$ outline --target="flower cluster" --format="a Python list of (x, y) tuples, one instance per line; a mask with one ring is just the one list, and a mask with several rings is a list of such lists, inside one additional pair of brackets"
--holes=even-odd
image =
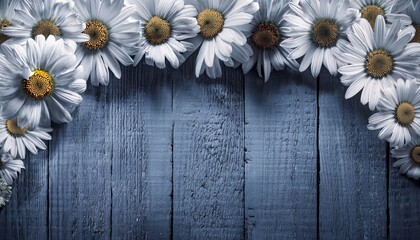
[(399, 160), (395, 164), (402, 172), (413, 178), (420, 178), (420, 51), (420, 4), (409, 1), (386, 0), (213, 0), (5, 0), (0, 3), (0, 70), (3, 74), (0, 78), (0, 139), (1, 149), (0, 172), (0, 206), (9, 200), (13, 181), (24, 167), (23, 160), (27, 150), (34, 154), (47, 148), (45, 141), (51, 140), (51, 123), (67, 123), (71, 121), (74, 109), (81, 104), (88, 80), (92, 86), (108, 85), (111, 73), (119, 80), (122, 76), (121, 66), (137, 65), (141, 61), (162, 69), (168, 65), (176, 69), (195, 52), (195, 74), (197, 78), (205, 72), (208, 77), (215, 78), (222, 76), (222, 65), (229, 67), (241, 67), (245, 74), (255, 68), (262, 79), (268, 81), (273, 70), (282, 70), (286, 68), (302, 72), (309, 69), (313, 77), (317, 78), (323, 66), (331, 75), (338, 75), (343, 85), (348, 86), (345, 98), (351, 98), (361, 92), (360, 102), (376, 112), (369, 118), (368, 129), (379, 130), (379, 138), (391, 142), (393, 156)]

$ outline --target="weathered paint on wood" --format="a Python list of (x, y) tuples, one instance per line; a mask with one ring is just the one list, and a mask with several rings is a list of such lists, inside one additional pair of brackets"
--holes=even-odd
[(386, 144), (377, 138), (377, 132), (368, 131), (366, 126), (371, 112), (359, 102), (360, 94), (349, 100), (344, 100), (344, 94), (345, 90), (339, 79), (330, 75), (324, 71), (321, 75), (319, 81), (319, 155), (320, 159), (319, 212), (319, 231), (321, 239), (385, 239), (387, 235), (387, 163)]
[(106, 137), (110, 141), (106, 147), (111, 154), (112, 169), (112, 239), (169, 239), (171, 226), (171, 197), (172, 185), (171, 181), (172, 175), (172, 127), (173, 123), (172, 116), (172, 79), (166, 70), (162, 71), (148, 66), (143, 65), (135, 68), (126, 68), (121, 80), (114, 81), (110, 87), (108, 111), (109, 120), (106, 124)]
[(48, 185), (48, 151), (42, 151), (37, 155), (28, 155), (25, 161), (25, 167), (17, 180), (14, 184), (13, 193), (12, 197), (9, 203), (0, 213), (0, 239), (47, 239), (48, 233)]
[[(398, 173), (398, 169), (394, 168), (390, 168), (389, 189), (389, 211), (390, 218), (389, 223), (390, 239), (395, 239), (414, 240), (419, 239), (420, 233), (420, 182), (410, 179), (408, 179)], [(389, 166), (391, 166), (395, 161), (394, 159), (390, 159)]]
[(69, 124), (54, 127), (53, 139), (50, 144), (49, 175), (49, 239), (104, 239), (109, 238), (111, 231), (111, 159), (109, 148), (111, 139), (107, 138), (106, 127), (110, 122), (108, 111), (109, 94), (110, 88), (103, 87), (95, 88), (89, 87), (84, 96), (85, 101), (75, 113), (74, 121)]
[(240, 239), (244, 237), (244, 110), (243, 74), (238, 70), (226, 69), (224, 77), (216, 80), (212, 80), (205, 77), (194, 79), (191, 61), (180, 71), (172, 73), (177, 76), (174, 80), (174, 154), (173, 162), (174, 166), (173, 233), (174, 239)]
[(344, 100), (344, 89), (336, 78), (323, 75), (320, 79), (318, 92), (316, 82), (307, 75), (295, 75), (283, 72), (273, 74), (270, 82), (264, 84), (253, 74), (243, 76), (239, 70), (228, 69), (223, 78), (214, 80), (203, 77), (197, 79), (192, 75), (193, 63), (190, 59), (180, 70), (160, 70), (145, 66), (124, 68), (123, 80), (112, 79), (109, 87), (89, 88), (84, 95), (85, 100), (75, 113), (75, 121), (65, 125), (55, 125), (53, 139), (49, 144), (49, 150), (25, 159), (26, 167), (15, 184), (12, 200), (0, 213), (0, 239), (202, 239), (206, 238), (229, 239), (280, 239), (348, 239), (417, 239), (420, 233), (420, 183), (399, 175), (387, 160), (386, 143), (377, 139), (377, 133), (366, 129), (367, 119), (371, 113), (360, 105), (359, 99)]
[(272, 74), (270, 81), (266, 83), (254, 74), (246, 75), (245, 107), (245, 142), (246, 152), (245, 197), (246, 225), (248, 237), (252, 239), (315, 239), (317, 234), (317, 116), (316, 81), (306, 74), (300, 76), (286, 71)]

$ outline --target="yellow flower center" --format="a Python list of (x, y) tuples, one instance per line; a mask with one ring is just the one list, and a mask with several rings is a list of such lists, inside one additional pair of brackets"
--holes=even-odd
[(165, 20), (157, 16), (153, 16), (147, 23), (144, 30), (146, 38), (149, 43), (153, 45), (158, 45), (164, 43), (170, 38), (171, 34), (171, 26), (168, 21)]
[(413, 148), (411, 154), (411, 156), (412, 160), (418, 163), (420, 163), (420, 146), (417, 146)]
[(413, 25), (415, 29), (415, 34), (412, 40), (410, 41), (416, 43), (420, 43), (420, 24), (413, 24)]
[(103, 48), (108, 43), (109, 37), (109, 33), (108, 29), (101, 21), (95, 20), (90, 20), (86, 22), (86, 27), (84, 31), (82, 32), (90, 36), (90, 40), (86, 42), (82, 43), (84, 47), (90, 50), (97, 50)]
[(2, 19), (1, 21), (0, 19), (0, 44), (1, 44), (8, 40), (10, 37), (1, 33), (1, 30), (5, 27), (11, 26), (12, 24), (12, 22), (11, 21), (6, 19)]
[(27, 80), (23, 80), (23, 83), (22, 81), (24, 91), (27, 95), (37, 100), (40, 100), (47, 96), (48, 96), (52, 93), (54, 88), (54, 84), (52, 76), (46, 71), (37, 69), (39, 70), (35, 70), (33, 75)]
[(403, 102), (399, 104), (395, 111), (395, 117), (397, 121), (400, 125), (408, 125), (412, 123), (415, 117), (415, 109), (413, 105), (411, 103), (407, 102)]
[(315, 22), (312, 27), (312, 37), (313, 41), (321, 47), (331, 47), (335, 45), (338, 39), (339, 35), (339, 28), (334, 20), (328, 19), (320, 19)]
[(44, 35), (46, 39), (49, 35), (57, 36), (59, 36), (61, 35), (61, 31), (60, 30), (56, 24), (50, 20), (42, 20), (33, 26), (32, 31), (32, 37), (34, 38), (39, 35)]
[(365, 69), (368, 75), (374, 78), (382, 78), (386, 76), (392, 72), (394, 64), (393, 59), (390, 53), (386, 51), (382, 50), (373, 50), (366, 56), (365, 65)]
[(280, 41), (280, 34), (278, 28), (274, 24), (270, 23), (260, 23), (254, 28), (251, 36), (251, 40), (254, 45), (259, 48), (266, 49), (270, 49), (275, 47), (279, 45)]
[(17, 119), (13, 119), (11, 120), (7, 120), (6, 123), (6, 128), (9, 134), (15, 137), (18, 137), (23, 135), (26, 134), (27, 130), (27, 127), (22, 128), (18, 127), (17, 123)]
[(361, 9), (361, 14), (362, 18), (365, 18), (370, 24), (373, 29), (375, 24), (376, 18), (379, 14), (380, 15), (384, 16), (385, 12), (383, 8), (377, 5), (367, 5)]
[(224, 24), (224, 17), (219, 11), (211, 9), (205, 9), (199, 13), (197, 17), (197, 21), (201, 31), (200, 33), (202, 37), (207, 39), (212, 38), (216, 36), (223, 30)]

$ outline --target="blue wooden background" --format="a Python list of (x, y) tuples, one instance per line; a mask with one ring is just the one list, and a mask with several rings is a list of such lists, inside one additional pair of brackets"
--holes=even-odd
[(191, 58), (178, 70), (170, 69), (160, 70), (144, 65), (124, 68), (122, 80), (112, 79), (109, 86), (96, 88), (89, 86), (82, 104), (74, 114), (74, 121), (66, 125), (55, 125), (53, 137), (48, 150), (26, 158), (26, 167), (16, 183), (11, 201), (0, 213), (0, 239), (262, 239), (417, 239), (420, 235), (420, 183), (399, 175), (398, 170), (393, 168), (387, 144), (377, 139), (377, 132), (368, 131), (366, 127), (370, 111), (359, 103), (359, 95), (351, 100), (344, 100), (344, 88), (337, 78), (324, 73), (316, 80), (307, 73), (299, 74), (286, 71), (273, 73), (269, 82), (265, 83), (253, 73), (244, 76), (239, 69), (225, 69), (223, 78), (214, 80), (203, 77), (196, 79), (193, 75), (194, 62)]

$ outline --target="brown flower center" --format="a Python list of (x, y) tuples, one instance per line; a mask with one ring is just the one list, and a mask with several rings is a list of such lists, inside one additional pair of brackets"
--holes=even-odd
[(7, 120), (6, 123), (6, 128), (9, 134), (15, 137), (18, 137), (23, 135), (26, 134), (27, 130), (27, 128), (26, 127), (22, 128), (18, 127), (17, 123), (17, 119), (13, 119), (11, 120)]
[(171, 34), (171, 27), (168, 21), (156, 16), (153, 16), (147, 23), (144, 30), (146, 38), (149, 43), (153, 45), (158, 45), (164, 43), (170, 38)]
[(420, 24), (413, 24), (413, 25), (415, 29), (415, 34), (412, 40), (410, 41), (416, 43), (420, 43)]
[(50, 20), (42, 20), (33, 26), (32, 31), (32, 37), (34, 38), (39, 35), (44, 35), (45, 39), (46, 38), (50, 35), (56, 36), (60, 36), (61, 35), (61, 31), (60, 30), (56, 24)]
[(224, 16), (218, 11), (211, 9), (205, 9), (199, 13), (197, 17), (197, 21), (201, 31), (200, 33), (202, 37), (207, 39), (212, 38), (216, 36), (223, 30), (224, 24)]
[(0, 44), (1, 44), (8, 40), (9, 38), (10, 40), (10, 37), (1, 33), (1, 30), (5, 27), (11, 26), (12, 24), (12, 22), (11, 21), (6, 19), (2, 19), (1, 21), (0, 19)]
[(320, 19), (315, 22), (312, 27), (312, 37), (313, 41), (321, 47), (331, 47), (335, 45), (338, 39), (339, 35), (339, 28), (334, 20), (328, 19)]
[(278, 28), (274, 24), (270, 23), (260, 23), (254, 28), (251, 36), (251, 40), (254, 45), (259, 48), (266, 49), (270, 49), (275, 47), (279, 45), (280, 41), (280, 34)]
[(420, 163), (420, 146), (416, 146), (412, 149), (411, 156), (412, 160), (418, 163)]
[(393, 59), (390, 53), (386, 51), (382, 50), (374, 50), (370, 52), (369, 52), (367, 56), (366, 57), (365, 64), (365, 68), (368, 75), (374, 78), (381, 78), (386, 76), (392, 72), (394, 65)]
[(379, 14), (380, 15), (384, 16), (385, 12), (383, 8), (377, 5), (367, 5), (361, 9), (361, 14), (362, 18), (365, 18), (370, 24), (373, 29), (375, 24), (376, 18)]
[(415, 109), (413, 105), (411, 103), (407, 102), (401, 102), (396, 109), (395, 113), (395, 117), (397, 121), (400, 125), (408, 125), (412, 123), (415, 117)]
[(86, 27), (84, 31), (82, 32), (90, 36), (90, 40), (86, 42), (82, 43), (84, 47), (90, 50), (97, 50), (103, 48), (108, 43), (109, 37), (109, 33), (108, 29), (101, 21), (95, 20), (90, 20), (86, 22)]
[(52, 93), (54, 88), (54, 84), (52, 76), (46, 71), (42, 70), (35, 70), (33, 75), (27, 80), (23, 80), (22, 82), (24, 91), (27, 95), (35, 99), (36, 100), (40, 100), (47, 96), (48, 96)]

